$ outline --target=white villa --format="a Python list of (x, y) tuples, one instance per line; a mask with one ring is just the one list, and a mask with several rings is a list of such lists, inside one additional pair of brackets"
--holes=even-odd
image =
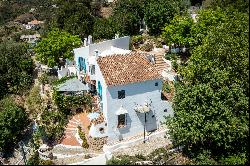
[(44, 24), (44, 21), (39, 21), (35, 19), (31, 21), (26, 24), (23, 24), (23, 26), (27, 29), (34, 29), (38, 27), (42, 24)]
[(105, 41), (98, 43), (92, 43), (92, 38), (90, 35), (84, 42), (84, 47), (74, 49), (75, 72), (80, 80), (88, 86), (96, 101), (95, 112), (88, 114), (88, 117), (91, 122), (90, 124), (89, 135), (96, 138), (108, 137), (108, 141), (116, 141), (128, 137), (143, 133), (145, 126), (146, 131), (153, 131), (159, 128), (161, 121), (164, 121), (164, 115), (172, 115), (173, 113), (171, 103), (161, 99), (162, 81), (162, 77), (159, 71), (156, 67), (154, 57), (152, 54), (146, 53), (132, 52), (129, 48), (130, 37), (127, 36), (110, 40)]
[(152, 131), (159, 128), (160, 122), (164, 120), (164, 115), (172, 115), (172, 110), (171, 105), (169, 102), (161, 100), (162, 79), (160, 74), (150, 60), (147, 54), (133, 52), (128, 54), (122, 55), (117, 54), (104, 57), (99, 57), (97, 60), (97, 64), (96, 72), (98, 73), (97, 82), (97, 89), (102, 105), (102, 110), (107, 124), (106, 128), (107, 132), (106, 133), (109, 139), (118, 139), (120, 140), (126, 137), (135, 135), (144, 131), (144, 124), (146, 127), (146, 131)]
[(41, 35), (39, 34), (36, 34), (32, 35), (21, 35), (20, 38), (21, 40), (25, 41), (30, 44), (35, 44), (41, 37)]

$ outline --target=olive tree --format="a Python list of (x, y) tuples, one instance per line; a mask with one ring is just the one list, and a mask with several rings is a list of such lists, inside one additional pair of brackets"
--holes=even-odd
[(247, 14), (237, 12), (233, 12), (226, 16), (228, 21), (211, 27), (200, 46), (196, 47), (190, 58), (188, 65), (180, 70), (184, 80), (176, 85), (176, 93), (174, 97), (174, 117), (168, 119), (166, 123), (169, 128), (169, 132), (173, 141), (176, 146), (184, 145), (185, 149), (191, 154), (198, 155), (202, 150), (207, 150), (211, 152), (212, 156), (221, 157), (233, 156), (239, 154), (246, 154), (241, 156), (246, 156), (250, 153), (248, 152), (249, 122), (249, 106), (248, 102), (249, 98), (249, 63), (248, 59), (249, 55), (248, 48), (249, 50), (249, 23), (248, 25), (249, 18)]

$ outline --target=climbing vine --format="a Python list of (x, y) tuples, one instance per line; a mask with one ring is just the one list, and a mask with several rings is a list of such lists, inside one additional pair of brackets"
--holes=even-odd
[(91, 102), (92, 100), (91, 95), (87, 94), (81, 95), (69, 95), (67, 96), (55, 90), (54, 89), (53, 95), (53, 99), (55, 103), (61, 111), (66, 111), (73, 108), (79, 108), (83, 106), (86, 107), (91, 108), (92, 102)]
[(58, 107), (59, 110), (63, 112), (67, 112), (69, 110), (73, 108), (80, 108), (84, 106), (86, 109), (86, 107), (91, 108), (92, 103), (92, 99), (90, 94), (76, 95), (64, 95), (64, 94), (57, 91), (57, 86), (65, 82), (70, 79), (76, 78), (76, 76), (71, 76), (69, 77), (64, 77), (58, 80), (55, 80), (53, 83), (53, 93), (52, 97), (55, 103)]
[(54, 87), (55, 87), (61, 84), (66, 82), (66, 81), (77, 77), (75, 76), (64, 76), (66, 77), (62, 77), (61, 79), (54, 80), (52, 83)]
[(164, 82), (163, 85), (162, 90), (167, 93), (170, 93), (171, 91), (171, 87), (169, 83), (168, 82)]
[(79, 135), (83, 142), (82, 143), (82, 147), (87, 149), (88, 147), (89, 149), (89, 146), (85, 135), (84, 132), (83, 132), (81, 127), (79, 125), (78, 128)]

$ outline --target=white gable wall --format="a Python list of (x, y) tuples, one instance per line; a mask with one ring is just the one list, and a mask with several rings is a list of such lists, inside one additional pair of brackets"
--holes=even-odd
[(100, 53), (106, 50), (110, 50), (112, 45), (113, 46), (119, 48), (128, 50), (129, 49), (129, 45), (130, 37), (128, 36), (124, 36), (126, 37), (123, 37), (116, 39), (109, 40), (98, 43), (91, 44), (87, 46), (79, 48), (77, 48), (73, 50), (74, 54), (74, 59), (76, 63), (77, 76), (78, 74), (79, 76), (78, 66), (79, 66), (78, 62), (78, 58), (81, 57), (82, 57), (85, 59), (86, 63), (86, 69), (88, 74), (89, 74), (88, 69), (89, 71), (88, 58), (90, 56), (96, 55), (95, 54), (95, 50), (98, 50), (99, 52)]
[[(83, 57), (86, 61), (89, 55), (89, 46), (87, 46), (85, 47), (78, 48), (73, 50), (74, 54), (75, 66), (77, 75), (79, 76), (79, 65), (78, 58), (81, 57)], [(88, 70), (88, 67), (86, 64), (87, 68)]]
[(128, 36), (124, 36), (126, 37), (123, 37), (116, 39), (109, 40), (98, 43), (93, 44), (89, 45), (89, 53), (90, 55), (94, 55), (94, 51), (97, 49), (100, 53), (106, 50), (107, 50), (111, 49), (111, 45), (112, 46), (123, 49), (129, 50), (129, 43), (130, 37)]
[(107, 120), (107, 86), (105, 82), (104, 78), (100, 70), (99, 65), (95, 64), (96, 68), (95, 66), (96, 74), (95, 72), (96, 76), (96, 88), (98, 92), (98, 81), (100, 81), (102, 88), (102, 101), (101, 101), (103, 105), (103, 113), (106, 120)]
[[(161, 99), (162, 79), (152, 80), (136, 83), (118, 86), (108, 87), (106, 92), (107, 98), (107, 111), (106, 115), (107, 119), (107, 126), (108, 130), (109, 140), (123, 138), (141, 133), (143, 133), (144, 129), (144, 120), (145, 122), (144, 114), (135, 112), (134, 108), (136, 107), (136, 104), (143, 105), (145, 101), (151, 102), (150, 101), (151, 98), (152, 103), (150, 107), (152, 111), (148, 115), (147, 113), (147, 118), (146, 127), (148, 131), (158, 128), (160, 124), (160, 121), (164, 121), (164, 115), (174, 115), (171, 107), (171, 103), (166, 101), (162, 101)], [(123, 128), (118, 129), (117, 126), (118, 120), (118, 116), (114, 113), (122, 106), (128, 111), (127, 118), (127, 126)], [(118, 91), (125, 90), (126, 97), (123, 99), (118, 99)], [(156, 82), (158, 82), (158, 86), (154, 86)], [(165, 108), (169, 111), (164, 112)], [(155, 115), (155, 117), (151, 116)]]

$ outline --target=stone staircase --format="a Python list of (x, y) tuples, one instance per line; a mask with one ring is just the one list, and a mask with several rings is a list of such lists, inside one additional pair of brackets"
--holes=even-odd
[(54, 158), (52, 161), (57, 165), (61, 164), (67, 165), (76, 163), (85, 161), (85, 160), (90, 158), (90, 159), (98, 155), (98, 153), (94, 153), (88, 150), (81, 147), (66, 147), (59, 145), (55, 146), (54, 147), (51, 151), (53, 154)]
[(61, 144), (75, 146), (81, 146), (79, 142), (75, 137), (75, 133), (76, 134), (78, 129), (76, 128), (80, 125), (81, 126), (80, 120), (78, 120), (74, 118), (72, 118), (67, 125), (66, 128), (65, 133), (64, 131), (65, 137), (61, 143)]
[(77, 155), (82, 154), (87, 152), (84, 148), (80, 147), (66, 147), (59, 145), (57, 145), (53, 147), (52, 152), (54, 154), (61, 154), (67, 156)]
[(170, 67), (163, 59), (163, 55), (159, 54), (154, 54), (155, 56), (155, 64), (157, 69), (160, 73), (164, 70), (163, 69)]
[(100, 108), (99, 103), (100, 103), (99, 98), (97, 95), (95, 96), (93, 96), (92, 101), (92, 112), (100, 112)]

